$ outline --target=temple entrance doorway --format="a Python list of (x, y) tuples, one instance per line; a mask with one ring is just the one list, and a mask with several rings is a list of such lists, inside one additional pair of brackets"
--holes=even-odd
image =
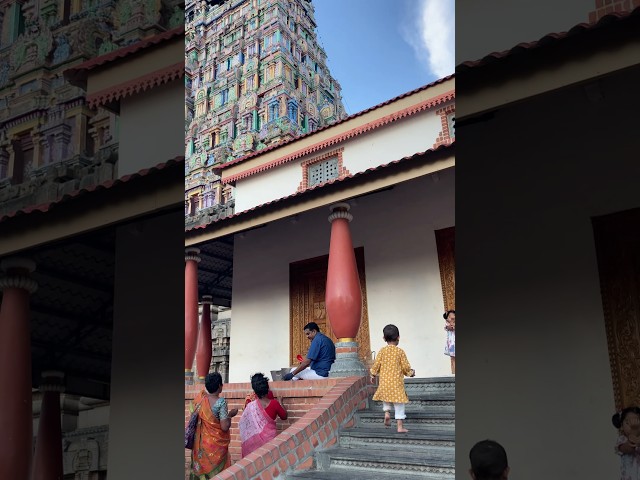
[(599, 273), (604, 316), (616, 407), (618, 409), (638, 404), (640, 397), (640, 208), (594, 218), (593, 225)]
[[(295, 262), (290, 264), (290, 364), (295, 365), (299, 362), (295, 357), (299, 354), (304, 357), (309, 347), (309, 342), (303, 332), (303, 326), (310, 322), (315, 322), (320, 327), (320, 331), (336, 342), (337, 338), (332, 331), (327, 317), (325, 305), (325, 297), (328, 261), (328, 255)], [(363, 300), (362, 318), (357, 337), (359, 348), (358, 352), (360, 359), (367, 365), (371, 357), (364, 260), (364, 247), (354, 248)]]

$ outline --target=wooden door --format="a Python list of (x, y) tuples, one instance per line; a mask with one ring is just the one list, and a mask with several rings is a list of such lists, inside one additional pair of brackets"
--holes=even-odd
[(442, 289), (443, 293), (444, 311), (455, 310), (455, 227), (451, 227), (435, 231), (437, 249)]
[(592, 219), (598, 263), (603, 308), (616, 407), (620, 409), (640, 403), (640, 209), (635, 209)]
[[(328, 263), (328, 255), (318, 257), (290, 264), (290, 359), (291, 365), (297, 365), (296, 355), (306, 356), (310, 344), (303, 332), (303, 326), (310, 322), (316, 322), (320, 328), (320, 331), (336, 342), (337, 338), (332, 331), (327, 317), (325, 303), (326, 282)], [(355, 249), (356, 258), (362, 294), (363, 303), (361, 324), (356, 338), (359, 345), (359, 355), (362, 361), (366, 364), (371, 356), (364, 263), (364, 251), (363, 246)]]

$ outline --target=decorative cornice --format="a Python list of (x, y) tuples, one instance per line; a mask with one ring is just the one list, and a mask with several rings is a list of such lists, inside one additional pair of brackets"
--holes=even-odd
[(110, 102), (119, 100), (123, 98), (169, 82), (175, 80), (184, 76), (184, 62), (179, 62), (170, 66), (155, 71), (148, 74), (103, 90), (87, 96), (87, 102), (90, 108), (96, 108)]
[(222, 183), (226, 184), (234, 182), (281, 165), (336, 144), (382, 127), (402, 119), (416, 114), (438, 105), (442, 104), (455, 99), (455, 90), (451, 90), (442, 94), (394, 113), (339, 134), (328, 139), (297, 151), (289, 155), (278, 158), (264, 164), (257, 166), (222, 179)]
[(17, 288), (25, 290), (31, 294), (32, 294), (36, 291), (38, 286), (36, 282), (32, 279), (25, 276), (8, 276), (0, 279), (0, 290), (4, 290), (8, 288)]

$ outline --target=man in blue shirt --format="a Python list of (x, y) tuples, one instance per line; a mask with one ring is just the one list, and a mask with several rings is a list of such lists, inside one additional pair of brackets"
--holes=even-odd
[(328, 337), (320, 332), (318, 326), (315, 322), (311, 322), (304, 326), (304, 332), (306, 336), (312, 342), (306, 357), (299, 366), (291, 369), (290, 373), (284, 375), (282, 380), (296, 380), (303, 379), (307, 380), (316, 379), (323, 379), (327, 378), (332, 365), (335, 361), (335, 345)]

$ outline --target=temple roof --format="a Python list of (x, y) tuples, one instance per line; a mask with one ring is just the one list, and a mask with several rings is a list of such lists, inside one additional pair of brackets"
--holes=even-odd
[(88, 60), (65, 70), (64, 76), (72, 85), (84, 87), (88, 73), (88, 71), (104, 65), (130, 56), (140, 52), (159, 45), (178, 36), (184, 35), (185, 29), (185, 25), (181, 26), (141, 40), (126, 46), (97, 57)]
[(261, 150), (253, 152), (244, 156), (216, 167), (217, 172), (232, 166), (271, 151), (318, 133), (347, 122), (352, 119), (363, 115), (367, 113), (385, 106), (404, 98), (445, 82), (455, 77), (455, 73), (450, 75), (436, 80), (435, 81), (400, 95), (376, 105), (356, 113), (348, 116), (343, 119), (328, 125), (322, 127), (312, 132), (309, 132), (291, 139), (286, 140), (267, 147)]
[[(466, 61), (461, 63), (456, 66), (456, 71), (459, 75), (472, 69), (476, 69), (498, 63), (502, 63), (516, 57), (536, 51), (556, 47), (561, 44), (566, 44), (572, 42), (582, 42), (586, 36), (594, 33), (603, 31), (612, 26), (622, 26), (631, 23), (637, 24), (640, 19), (640, 7), (627, 12), (615, 12), (605, 15), (598, 21), (594, 23), (580, 23), (565, 32), (550, 33), (535, 41), (527, 42), (522, 42), (507, 50), (491, 53), (479, 59), (472, 61)], [(638, 27), (636, 24), (636, 33)]]

